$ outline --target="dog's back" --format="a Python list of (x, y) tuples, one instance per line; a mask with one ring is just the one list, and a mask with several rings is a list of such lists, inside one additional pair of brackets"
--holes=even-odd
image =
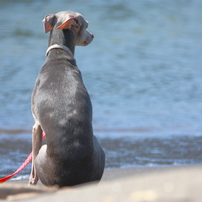
[[(99, 179), (96, 175), (93, 177), (89, 175), (95, 169), (96, 163), (92, 163), (99, 157), (94, 156), (94, 147), (100, 146), (93, 140), (92, 121), (92, 108), (90, 99), (87, 91), (83, 83), (81, 75), (79, 70), (76, 66), (75, 61), (69, 58), (64, 54), (62, 50), (57, 50), (58, 53), (58, 57), (52, 57), (51, 52), (47, 59), (40, 72), (33, 95), (34, 110), (43, 130), (47, 136), (47, 156), (55, 163), (49, 166), (45, 165), (43, 173), (47, 169), (47, 173), (51, 173), (51, 184), (68, 185), (72, 185)], [(42, 180), (39, 173), (39, 178)]]

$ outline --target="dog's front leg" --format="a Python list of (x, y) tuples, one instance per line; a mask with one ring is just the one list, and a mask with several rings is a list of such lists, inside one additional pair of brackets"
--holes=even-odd
[(30, 177), (29, 182), (30, 185), (36, 185), (38, 181), (38, 177), (36, 171), (35, 162), (36, 156), (37, 156), (42, 144), (42, 130), (40, 125), (38, 121), (36, 121), (34, 127), (33, 125), (32, 134), (32, 165)]

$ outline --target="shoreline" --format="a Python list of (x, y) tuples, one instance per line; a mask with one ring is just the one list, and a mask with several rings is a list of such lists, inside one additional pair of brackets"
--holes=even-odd
[(149, 167), (143, 167), (105, 170), (102, 180), (98, 183), (92, 183), (71, 187), (65, 187), (61, 189), (57, 189), (57, 187), (48, 188), (40, 185), (28, 187), (27, 184), (28, 180), (13, 180), (0, 185), (0, 201), (10, 200), (11, 201), (37, 201), (41, 202), (56, 201), (73, 201), (103, 202), (107, 201), (111, 202), (128, 201), (126, 202), (139, 201), (152, 201), (156, 202), (160, 201), (162, 202), (170, 201), (179, 202), (183, 201), (196, 202), (200, 202), (202, 197), (202, 193), (201, 189), (202, 185), (202, 164), (197, 165), (175, 166)]

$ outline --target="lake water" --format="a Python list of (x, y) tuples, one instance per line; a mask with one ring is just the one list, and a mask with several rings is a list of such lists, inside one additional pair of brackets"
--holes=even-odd
[[(135, 1), (125, 0), (86, 0), (70, 1), (64, 0), (0, 0), (0, 6), (0, 139), (0, 156), (1, 162), (0, 177), (10, 174), (18, 168), (31, 151), (31, 130), (33, 123), (30, 107), (30, 98), (36, 78), (45, 58), (48, 35), (44, 33), (42, 22), (45, 15), (65, 10), (71, 10), (81, 13), (89, 23), (88, 30), (96, 36), (93, 41), (88, 47), (77, 47), (75, 57), (82, 73), (84, 82), (92, 99), (93, 109), (93, 122), (94, 132), (105, 150), (106, 156), (106, 169), (140, 166), (178, 165), (202, 163), (202, 29), (202, 0), (172, 0), (168, 1), (154, 0), (139, 0)], [(30, 171), (30, 164), (20, 175), (27, 176)]]

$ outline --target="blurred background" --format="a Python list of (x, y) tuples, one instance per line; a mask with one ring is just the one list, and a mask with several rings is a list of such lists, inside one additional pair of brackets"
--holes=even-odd
[[(18, 168), (31, 151), (31, 128), (34, 123), (31, 112), (30, 99), (37, 75), (44, 61), (47, 47), (48, 35), (44, 33), (42, 21), (45, 15), (52, 14), (65, 10), (80, 12), (89, 23), (89, 31), (93, 33), (95, 37), (92, 43), (86, 47), (77, 47), (75, 56), (78, 66), (82, 73), (84, 82), (90, 94), (93, 106), (93, 121), (94, 133), (98, 138), (106, 153), (106, 169), (146, 166), (180, 165), (202, 163), (202, 29), (202, 0), (171, 0), (167, 1), (157, 0), (63, 0), (0, 0), (0, 157), (1, 161), (0, 172), (0, 177), (10, 174)], [(26, 178), (30, 171), (30, 165), (19, 175)]]

